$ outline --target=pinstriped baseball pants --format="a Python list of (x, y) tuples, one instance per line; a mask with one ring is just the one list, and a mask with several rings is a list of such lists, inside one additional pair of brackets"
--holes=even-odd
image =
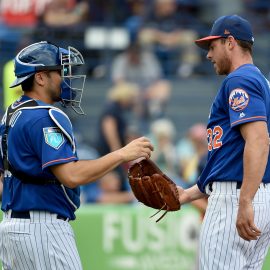
[(4, 214), (4, 218), (0, 225), (0, 258), (3, 264), (3, 269), (6, 270), (62, 270), (82, 270), (81, 262), (79, 256), (76, 245), (73, 231), (70, 225), (67, 221), (60, 220), (56, 218), (56, 214), (52, 214), (44, 211), (30, 211), (30, 219), (20, 219), (10, 218), (11, 211)]
[(265, 185), (261, 184), (255, 196), (253, 201), (255, 225), (260, 229), (262, 233), (258, 240), (246, 241), (239, 237), (236, 227), (236, 222), (240, 189), (236, 189), (236, 182), (213, 182), (212, 193), (207, 186), (207, 193), (210, 195), (208, 201), (208, 206), (201, 230), (200, 241), (200, 270), (257, 270), (261, 269), (270, 244), (270, 184)]

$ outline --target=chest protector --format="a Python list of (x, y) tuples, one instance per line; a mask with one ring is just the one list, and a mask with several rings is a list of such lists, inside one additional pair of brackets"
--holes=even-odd
[[(60, 182), (55, 178), (50, 179), (41, 177), (32, 176), (24, 172), (16, 170), (9, 162), (8, 159), (7, 143), (8, 139), (8, 135), (10, 127), (10, 121), (15, 112), (27, 107), (34, 107), (39, 106), (37, 102), (34, 100), (30, 100), (23, 103), (18, 106), (14, 107), (11, 104), (8, 108), (6, 113), (5, 126), (4, 133), (2, 139), (3, 162), (4, 166), (4, 170), (10, 171), (12, 175), (16, 177), (16, 178), (24, 183), (27, 183), (39, 185), (54, 184), (59, 184), (60, 186)], [(48, 109), (50, 108), (48, 105)]]

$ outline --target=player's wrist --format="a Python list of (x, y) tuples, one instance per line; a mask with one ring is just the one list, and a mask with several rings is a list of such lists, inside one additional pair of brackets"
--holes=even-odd
[(177, 186), (178, 193), (179, 195), (179, 199), (180, 205), (182, 205), (188, 203), (190, 200), (188, 193), (183, 188), (179, 186)]
[(246, 204), (250, 203), (251, 201), (252, 203), (252, 198), (248, 197), (244, 197), (239, 199), (239, 203)]
[(243, 205), (248, 205), (248, 204), (252, 203), (253, 198), (249, 196), (243, 195), (242, 197), (240, 194), (239, 203), (240, 205), (245, 206)]
[(120, 163), (126, 162), (129, 161), (126, 156), (123, 150), (123, 148), (116, 150), (113, 152), (116, 157), (117, 161)]

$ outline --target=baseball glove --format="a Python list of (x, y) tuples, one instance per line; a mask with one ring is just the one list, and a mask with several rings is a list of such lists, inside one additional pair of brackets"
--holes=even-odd
[(141, 202), (147, 206), (155, 209), (159, 209), (158, 212), (151, 216), (152, 217), (159, 213), (161, 210), (165, 210), (165, 212), (156, 222), (160, 221), (167, 213), (169, 211), (176, 211), (180, 209), (180, 205), (179, 196), (176, 184), (167, 176), (160, 170), (154, 162), (149, 159), (144, 159), (136, 163), (131, 166), (128, 171), (128, 176), (130, 185), (133, 192), (138, 201)]

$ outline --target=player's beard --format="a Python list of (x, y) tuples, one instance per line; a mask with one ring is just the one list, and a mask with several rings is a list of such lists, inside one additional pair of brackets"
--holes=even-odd
[(60, 96), (61, 90), (59, 89), (54, 89), (57, 87), (52, 87), (48, 89), (47, 92), (50, 97), (50, 98), (54, 103), (59, 101), (61, 100)]
[[(49, 87), (48, 88), (47, 92), (51, 99), (54, 103), (57, 102), (59, 102), (61, 100), (60, 95), (61, 95), (61, 91), (60, 84), (58, 84), (58, 82), (54, 81), (54, 80), (51, 74), (49, 72), (48, 76), (50, 79)], [(59, 80), (60, 83), (61, 81)]]
[(58, 102), (62, 100), (61, 99), (60, 96), (54, 96), (53, 99), (54, 102)]
[(231, 61), (227, 55), (226, 52), (223, 52), (223, 57), (221, 57), (218, 63), (217, 65), (216, 63), (216, 73), (219, 75), (228, 75), (230, 73), (231, 67)]
[(51, 85), (47, 88), (46, 93), (47, 97), (48, 96), (51, 101), (51, 103), (55, 103), (61, 100), (60, 97), (61, 90), (56, 88), (56, 86), (52, 85)]

